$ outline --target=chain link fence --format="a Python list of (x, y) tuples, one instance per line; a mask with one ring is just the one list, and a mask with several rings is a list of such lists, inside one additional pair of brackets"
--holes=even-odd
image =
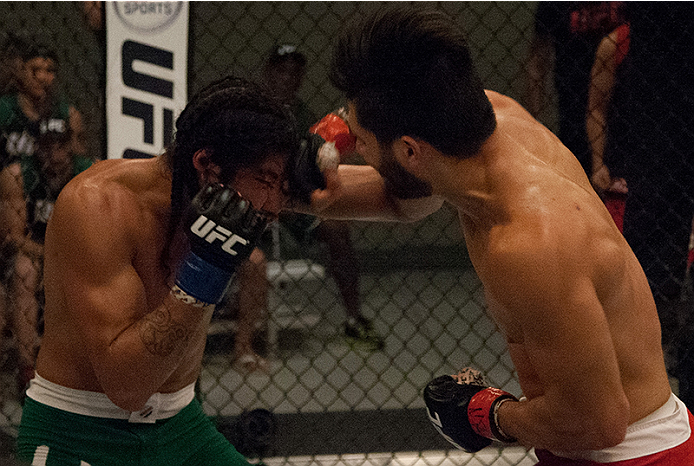
[[(248, 457), (261, 457), (271, 464), (358, 463), (364, 462), (410, 464), (519, 465), (534, 464), (533, 454), (520, 447), (491, 447), (473, 456), (452, 451), (427, 422), (421, 392), (431, 378), (472, 364), (486, 373), (491, 383), (519, 396), (520, 390), (502, 336), (487, 315), (480, 283), (467, 257), (455, 210), (446, 207), (425, 220), (408, 225), (361, 222), (348, 224), (348, 238), (356, 259), (351, 279), (356, 280), (358, 306), (384, 344), (371, 349), (345, 336), (348, 304), (340, 287), (340, 269), (331, 266), (331, 250), (322, 241), (309, 241), (282, 223), (269, 231), (261, 277), (260, 302), (253, 303), (261, 319), (244, 323), (241, 292), (233, 289), (213, 320), (198, 393), (207, 413), (217, 419), (219, 427)], [(270, 49), (277, 44), (293, 44), (307, 57), (307, 69), (300, 96), (318, 116), (345, 104), (327, 78), (333, 38), (344, 22), (381, 6), (381, 2), (194, 2), (190, 4), (190, 93), (229, 73), (256, 79)], [(61, 94), (82, 113), (87, 154), (94, 159), (103, 158), (105, 143), (105, 34), (102, 28), (90, 26), (83, 2), (4, 2), (0, 4), (1, 31), (23, 33), (41, 38), (56, 49), (60, 64), (58, 77)], [(454, 16), (469, 36), (470, 46), (485, 86), (528, 104), (529, 75), (542, 85), (543, 102), (534, 112), (551, 130), (560, 133), (559, 99), (550, 78), (533, 72), (536, 2), (428, 2), (421, 7), (438, 8)], [(32, 335), (22, 336), (27, 327), (40, 329), (40, 319), (34, 318), (41, 302), (40, 255), (23, 264), (15, 260), (14, 247), (3, 232), (3, 323), (0, 419), (8, 449), (21, 415), (22, 359)], [(262, 370), (246, 371), (239, 365), (239, 332), (243, 324), (253, 326), (252, 349), (269, 362)], [(688, 247), (680, 239), (674, 250), (684, 262)], [(668, 275), (681, 285), (685, 266)], [(679, 178), (679, 189), (690, 189), (691, 181)], [(565, 59), (558, 52), (538, 60), (542, 60)], [(677, 218), (674, 223), (692, 222), (690, 206), (687, 219)], [(652, 235), (673, 233), (657, 226)], [(21, 307), (28, 294), (35, 302)], [(682, 152), (680, 159), (687, 161), (689, 152)], [(595, 47), (607, 30), (595, 38)], [(632, 64), (642, 56), (635, 52)], [(24, 294), (16, 291), (24, 283)]]

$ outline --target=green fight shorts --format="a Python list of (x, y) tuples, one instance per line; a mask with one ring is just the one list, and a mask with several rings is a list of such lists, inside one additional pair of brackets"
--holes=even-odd
[(27, 397), (24, 404), (17, 445), (17, 458), (35, 466), (236, 466), (249, 466), (247, 461), (216, 428), (211, 420), (205, 415), (199, 402), (195, 399), (174, 416), (151, 424), (132, 423), (125, 419), (114, 419), (95, 417), (72, 413), (43, 404)]

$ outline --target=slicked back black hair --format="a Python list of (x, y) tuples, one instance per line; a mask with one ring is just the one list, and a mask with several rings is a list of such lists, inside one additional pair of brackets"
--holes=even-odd
[(384, 8), (352, 24), (341, 33), (332, 60), (330, 78), (335, 87), (344, 92), (348, 100), (354, 103), (360, 125), (374, 134), (380, 143), (389, 143), (404, 135), (424, 140), (447, 155), (465, 157), (476, 153), (482, 144), (493, 132), (496, 126), (495, 115), (474, 66), (464, 34), (446, 14), (435, 10), (399, 6)]

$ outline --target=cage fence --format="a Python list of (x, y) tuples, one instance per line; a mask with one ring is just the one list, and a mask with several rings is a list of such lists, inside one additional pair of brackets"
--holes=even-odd
[[(219, 429), (251, 458), (262, 458), (267, 465), (357, 465), (362, 463), (416, 465), (533, 465), (533, 454), (518, 446), (504, 447), (496, 444), (472, 456), (452, 449), (428, 423), (421, 392), (432, 378), (471, 365), (484, 371), (492, 384), (520, 396), (520, 389), (503, 338), (486, 313), (483, 290), (467, 256), (455, 209), (445, 206), (433, 216), (412, 224), (353, 222), (337, 226), (297, 217), (273, 226), (267, 233), (254, 296), (244, 294), (242, 285), (235, 283), (214, 316), (197, 392), (207, 414), (217, 419)], [(345, 22), (381, 6), (384, 2), (190, 2), (189, 94), (228, 73), (257, 80), (270, 50), (279, 44), (292, 44), (307, 58), (306, 75), (298, 94), (314, 115), (322, 115), (345, 104), (328, 79), (332, 40)], [(59, 57), (58, 83), (61, 93), (82, 114), (87, 154), (95, 160), (103, 157), (106, 140), (105, 93), (105, 35), (102, 28), (89, 26), (83, 2), (4, 2), (0, 4), (2, 32), (32, 35), (52, 45)], [(537, 5), (533, 2), (413, 2), (422, 7), (441, 9), (454, 17), (467, 34), (475, 63), (486, 87), (526, 102)], [(0, 417), (3, 449), (9, 450), (20, 419), (23, 362), (34, 349), (32, 328), (40, 332), (41, 255), (20, 258), (16, 250), (27, 249), (3, 232), (3, 264)], [(535, 115), (553, 131), (559, 132), (558, 99), (551, 83), (545, 81), (544, 102)], [(253, 327), (250, 348), (267, 363), (257, 370), (244, 370), (244, 357), (238, 335), (244, 325)], [(358, 309), (372, 326), (367, 337), (350, 335), (346, 327), (350, 307)], [(26, 219), (26, 203), (2, 204), (3, 210), (14, 209), (17, 217)], [(244, 319), (245, 307), (254, 308), (255, 320)], [(346, 249), (354, 262), (350, 263), (339, 256)], [(674, 210), (672, 223), (687, 223), (679, 216)], [(23, 184), (20, 173), (5, 173)], [(335, 234), (343, 249), (334, 247)]]

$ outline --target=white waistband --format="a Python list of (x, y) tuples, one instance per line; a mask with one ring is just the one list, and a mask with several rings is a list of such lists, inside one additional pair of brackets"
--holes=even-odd
[(688, 411), (684, 403), (672, 393), (669, 400), (662, 406), (654, 412), (629, 426), (624, 441), (613, 447), (601, 450), (562, 452), (552, 452), (558, 456), (579, 460), (586, 460), (603, 463), (622, 461), (658, 453), (675, 447), (687, 441), (691, 434)]
[(62, 386), (49, 381), (36, 374), (26, 392), (27, 396), (36, 401), (52, 407), (76, 414), (101, 418), (120, 419), (126, 419), (134, 423), (153, 423), (158, 420), (172, 418), (194, 399), (194, 383), (174, 393), (155, 393), (148, 400), (142, 410), (135, 412), (126, 411), (113, 403), (105, 393), (78, 390)]

